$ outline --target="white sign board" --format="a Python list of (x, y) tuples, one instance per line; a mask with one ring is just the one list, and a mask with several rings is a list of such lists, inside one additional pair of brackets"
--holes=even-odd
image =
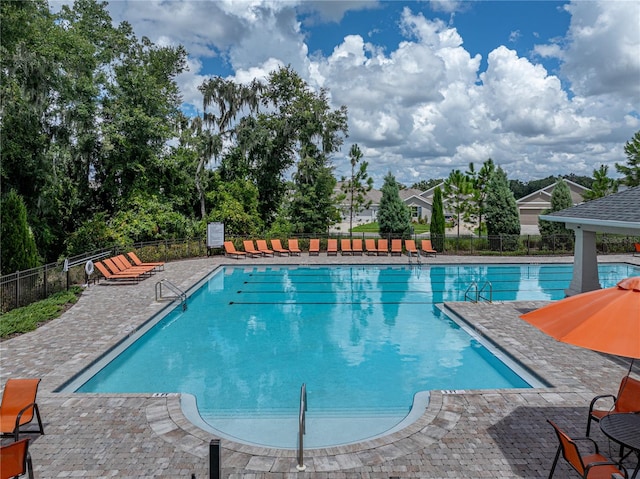
[(207, 248), (218, 248), (223, 246), (224, 242), (224, 223), (216, 222), (208, 223), (207, 228)]

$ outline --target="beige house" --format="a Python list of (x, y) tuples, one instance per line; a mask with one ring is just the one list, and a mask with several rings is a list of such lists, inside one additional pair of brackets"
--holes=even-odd
[[(523, 234), (538, 234), (538, 217), (551, 207), (551, 198), (557, 182), (517, 200), (516, 203), (519, 213), (521, 226)], [(569, 188), (574, 206), (584, 202), (583, 194), (590, 189), (571, 181), (564, 179), (565, 182)]]

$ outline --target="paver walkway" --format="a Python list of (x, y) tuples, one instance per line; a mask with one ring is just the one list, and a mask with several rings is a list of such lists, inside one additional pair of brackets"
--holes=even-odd
[[(574, 435), (584, 435), (588, 403), (595, 394), (614, 393), (629, 365), (628, 361), (556, 342), (518, 318), (523, 311), (541, 306), (542, 301), (495, 304), (452, 303), (447, 306), (553, 386), (546, 388), (522, 390), (432, 391), (428, 409), (418, 421), (395, 434), (358, 444), (305, 451), (306, 472), (296, 472), (295, 451), (262, 448), (221, 440), (222, 478), (395, 478), (546, 478), (558, 444), (546, 418), (554, 420)], [(168, 304), (155, 301), (154, 285), (165, 277), (186, 291), (220, 264), (294, 264), (347, 263), (407, 264), (407, 257), (308, 257), (305, 253), (301, 257), (240, 260), (213, 257), (167, 263), (165, 271), (137, 285), (125, 286), (100, 284), (89, 287), (73, 308), (38, 330), (0, 343), (0, 384), (10, 377), (42, 377), (38, 398), (47, 434), (33, 437), (31, 451), (37, 478), (82, 477), (157, 478), (209, 478), (209, 442), (215, 437), (193, 425), (183, 416), (178, 394), (78, 394), (53, 392)], [(437, 256), (425, 264), (523, 262), (571, 262), (572, 258), (510, 258)], [(616, 455), (619, 448), (608, 443), (596, 426), (593, 434), (606, 454)], [(599, 261), (640, 263), (640, 259), (626, 255), (601, 257)], [(571, 476), (563, 463), (555, 473), (558, 478)]]

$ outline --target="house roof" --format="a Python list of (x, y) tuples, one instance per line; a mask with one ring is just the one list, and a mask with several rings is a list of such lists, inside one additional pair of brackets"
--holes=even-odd
[(620, 192), (559, 211), (540, 216), (541, 219), (572, 224), (590, 225), (590, 229), (598, 231), (605, 231), (609, 228), (621, 228), (629, 230), (640, 230), (640, 185)]
[[(517, 200), (516, 203), (519, 205), (523, 203), (527, 203), (537, 197), (546, 197), (550, 201), (553, 191), (558, 182), (557, 181), (553, 183), (531, 193)], [(572, 189), (579, 192), (581, 191), (584, 192), (589, 190), (589, 188), (579, 184), (567, 179), (564, 179), (564, 182)]]

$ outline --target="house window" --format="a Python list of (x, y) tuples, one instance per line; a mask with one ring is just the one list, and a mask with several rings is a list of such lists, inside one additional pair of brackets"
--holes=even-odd
[(421, 207), (417, 206), (411, 206), (411, 217), (415, 219), (419, 219), (421, 214)]

